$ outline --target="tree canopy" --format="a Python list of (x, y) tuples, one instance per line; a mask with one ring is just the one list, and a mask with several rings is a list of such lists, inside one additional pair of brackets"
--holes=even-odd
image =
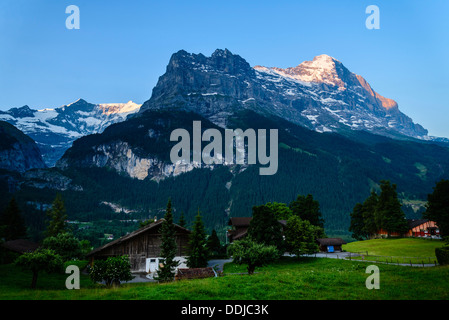
[(396, 191), (396, 185), (386, 180), (382, 180), (380, 185), (381, 191), (380, 195), (373, 191), (363, 204), (357, 203), (354, 208), (351, 214), (351, 223), (349, 229), (352, 233), (353, 237), (358, 240), (366, 239), (375, 236), (380, 230), (384, 230), (390, 235), (393, 233), (403, 234), (407, 232), (408, 228), (408, 224)]
[(297, 196), (296, 200), (292, 201), (289, 206), (290, 209), (294, 215), (298, 216), (301, 220), (305, 220), (309, 221), (312, 225), (317, 226), (324, 229), (324, 220), (321, 213), (320, 209), (320, 205), (318, 201), (314, 200), (313, 196), (309, 193), (307, 196), (299, 195)]
[(51, 207), (47, 211), (47, 216), (49, 219), (49, 223), (46, 230), (45, 235), (48, 237), (55, 237), (61, 233), (67, 232), (68, 230), (66, 222), (67, 216), (65, 207), (64, 202), (60, 194), (57, 194), (53, 202)]
[(285, 236), (286, 249), (291, 253), (299, 257), (301, 255), (314, 253), (318, 251), (318, 246), (316, 242), (316, 231), (315, 229), (320, 227), (313, 226), (310, 222), (306, 220), (302, 220), (297, 216), (292, 216), (288, 219), (284, 234)]
[(229, 246), (228, 251), (229, 255), (233, 257), (233, 262), (237, 264), (247, 264), (247, 269), (249, 275), (253, 274), (256, 268), (264, 265), (275, 260), (279, 257), (279, 253), (276, 248), (277, 247), (272, 245), (268, 246), (260, 243), (258, 243), (249, 237), (241, 240), (235, 241)]
[(22, 269), (31, 271), (33, 275), (32, 278), (31, 288), (35, 290), (37, 282), (39, 272), (56, 273), (62, 271), (63, 267), (63, 261), (60, 256), (56, 254), (53, 250), (41, 248), (33, 252), (28, 252), (23, 254), (16, 259), (15, 265), (22, 268)]
[(27, 236), (27, 232), (24, 220), (20, 212), (20, 210), (14, 198), (12, 198), (9, 203), (2, 215), (0, 217), (0, 238), (4, 238), (5, 241), (14, 240), (26, 237)]
[(248, 229), (248, 234), (255, 242), (269, 246), (272, 245), (281, 248), (283, 244), (282, 227), (278, 220), (277, 220), (273, 211), (270, 207), (265, 205), (255, 206), (253, 208), (252, 220)]
[(222, 252), (222, 248), (221, 243), (218, 237), (217, 232), (213, 228), (211, 235), (208, 237), (207, 242), (207, 247), (209, 251), (212, 255), (217, 255), (221, 253)]
[(189, 268), (201, 268), (206, 267), (208, 262), (209, 252), (207, 246), (206, 235), (205, 228), (199, 211), (194, 222), (192, 231), (190, 235), (189, 245), (190, 251), (189, 255), (187, 258), (187, 264)]
[(403, 234), (407, 231), (408, 227), (407, 221), (404, 213), (402, 210), (400, 200), (399, 202), (395, 184), (391, 184), (390, 181), (382, 180), (380, 188), (381, 188), (381, 192), (379, 196), (375, 214), (376, 219), (378, 228), (385, 230), (388, 234), (395, 233)]
[(436, 183), (432, 193), (428, 195), (427, 200), (428, 200), (425, 213), (422, 215), (427, 219), (435, 221), (440, 231), (441, 236), (447, 241), (449, 241), (449, 180), (444, 180), (444, 179)]

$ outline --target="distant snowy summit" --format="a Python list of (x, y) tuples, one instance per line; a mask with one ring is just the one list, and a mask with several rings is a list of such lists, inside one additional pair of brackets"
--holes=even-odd
[(0, 119), (10, 123), (35, 140), (42, 153), (43, 159), (48, 166), (53, 166), (55, 163), (71, 145), (73, 141), (81, 137), (89, 134), (100, 133), (109, 125), (123, 121), (130, 115), (138, 112), (141, 105), (130, 101), (126, 103), (107, 103), (95, 104), (89, 103), (82, 99), (80, 99), (70, 104), (55, 108), (47, 108), (38, 110), (34, 110), (26, 106), (19, 108), (13, 108), (6, 111), (0, 111)]
[(143, 104), (139, 114), (152, 109), (173, 107), (190, 110), (201, 114), (219, 126), (226, 127), (229, 116), (243, 109), (250, 109), (259, 113), (275, 115), (318, 132), (342, 132), (362, 130), (399, 139), (413, 139), (432, 140), (427, 130), (400, 111), (396, 102), (377, 93), (362, 76), (352, 73), (338, 60), (325, 54), (314, 57), (312, 61), (304, 61), (297, 66), (284, 69), (275, 67), (256, 66), (252, 67), (241, 57), (226, 50), (217, 49), (210, 57), (199, 54), (192, 54), (182, 50), (172, 55), (165, 74), (161, 76), (150, 99)]
[(384, 97), (373, 90), (369, 83), (361, 76), (351, 72), (338, 60), (325, 54), (316, 57), (311, 61), (305, 61), (295, 67), (284, 69), (274, 67), (270, 68), (256, 66), (255, 69), (272, 80), (276, 77), (292, 81), (296, 81), (301, 85), (308, 87), (310, 95), (313, 101), (319, 105), (310, 105), (301, 110), (301, 115), (307, 118), (314, 130), (322, 132), (331, 131), (337, 131), (342, 128), (349, 128), (353, 130), (364, 130), (380, 134), (392, 136), (403, 135), (420, 139), (426, 139), (428, 131), (418, 124), (413, 123), (411, 119), (400, 111), (395, 100)]

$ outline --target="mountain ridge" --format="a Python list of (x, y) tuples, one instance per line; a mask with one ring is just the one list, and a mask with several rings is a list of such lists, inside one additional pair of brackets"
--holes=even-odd
[(48, 166), (52, 167), (62, 155), (71, 145), (74, 140), (88, 134), (97, 133), (102, 132), (105, 128), (111, 124), (123, 121), (130, 115), (136, 113), (140, 109), (140, 105), (130, 101), (126, 103), (115, 103), (93, 104), (88, 102), (83, 99), (79, 99), (71, 103), (56, 108), (32, 109), (28, 105), (18, 108), (12, 108), (6, 111), (0, 111), (0, 120), (6, 121), (15, 126), (35, 140), (43, 156), (44, 160)]
[(231, 53), (228, 49), (218, 49), (209, 57), (199, 54), (191, 54), (182, 49), (171, 56), (165, 74), (160, 77), (150, 99), (143, 103), (139, 115), (149, 109), (158, 109), (169, 106), (198, 112), (220, 126), (226, 126), (226, 117), (243, 108), (248, 108), (258, 112), (276, 115), (319, 132), (338, 132), (340, 128), (348, 127), (354, 130), (364, 130), (383, 135), (411, 137), (431, 141), (428, 131), (399, 110), (398, 104), (392, 99), (387, 98), (374, 91), (364, 78), (349, 71), (340, 61), (327, 55), (316, 56), (313, 61), (306, 61), (295, 67), (283, 69), (258, 66), (252, 67), (241, 56)]
[[(259, 71), (252, 67), (242, 58), (233, 54), (228, 50), (218, 50), (210, 57), (179, 51), (171, 57), (166, 72), (160, 77), (151, 97), (143, 104), (138, 113), (133, 114), (123, 121), (110, 125), (101, 133), (87, 135), (77, 139), (53, 168), (33, 173), (33, 181), (25, 183), (20, 195), (23, 200), (48, 204), (50, 195), (34, 190), (45, 185), (59, 185), (65, 188), (64, 194), (70, 219), (123, 219), (100, 203), (105, 201), (137, 211), (136, 217), (153, 217), (165, 207), (167, 198), (172, 198), (177, 215), (183, 210), (191, 222), (200, 209), (207, 227), (225, 230), (228, 218), (232, 216), (250, 216), (252, 206), (274, 201), (288, 203), (294, 200), (298, 194), (312, 194), (320, 204), (327, 230), (348, 234), (349, 214), (356, 203), (365, 200), (371, 190), (378, 190), (380, 181), (387, 179), (397, 184), (399, 197), (404, 200), (423, 200), (438, 180), (447, 177), (449, 170), (449, 148), (403, 134), (391, 128), (379, 115), (391, 113), (389, 120), (397, 119), (400, 130), (400, 116), (392, 118), (399, 109), (391, 105), (388, 111), (377, 97), (360, 84), (360, 79), (341, 66), (339, 78), (329, 77), (326, 83), (308, 83), (283, 76), (268, 68)], [(178, 166), (170, 161), (170, 151), (176, 143), (169, 138), (174, 129), (183, 128), (192, 136), (192, 121), (201, 121), (201, 130), (216, 129), (223, 135), (225, 128), (277, 129), (279, 133), (279, 164), (277, 173), (271, 176), (259, 176), (259, 165), (204, 165)], [(372, 110), (380, 113), (366, 120), (379, 124), (376, 130), (356, 130), (338, 120), (347, 120), (344, 113), (359, 112), (359, 116), (368, 116)], [(402, 129), (416, 129), (410, 119), (403, 118)], [(408, 208), (407, 217), (419, 217), (420, 212)], [(57, 174), (59, 182), (46, 172)], [(318, 75), (309, 72), (307, 76), (313, 77)], [(341, 79), (345, 89), (338, 85)]]
[(46, 168), (36, 144), (31, 138), (15, 127), (7, 122), (3, 121), (0, 121), (0, 134), (1, 138), (0, 147), (0, 169), (19, 172), (22, 173), (30, 169), (39, 168)]

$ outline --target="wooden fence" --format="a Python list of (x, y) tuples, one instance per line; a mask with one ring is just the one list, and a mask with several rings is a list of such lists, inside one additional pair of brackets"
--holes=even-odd
[(349, 252), (349, 255), (345, 257), (349, 260), (370, 261), (378, 263), (379, 262), (383, 263), (400, 265), (421, 266), (438, 265), (436, 257), (415, 257), (393, 256), (370, 255), (368, 251), (362, 252)]

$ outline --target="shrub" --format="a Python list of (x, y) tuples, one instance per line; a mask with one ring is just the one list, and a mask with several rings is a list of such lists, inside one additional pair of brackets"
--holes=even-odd
[(247, 264), (247, 270), (250, 275), (254, 273), (256, 267), (262, 266), (278, 258), (279, 258), (279, 252), (275, 246), (266, 246), (266, 245), (257, 243), (250, 238), (245, 239), (233, 242), (228, 248), (229, 255), (233, 257), (233, 262), (237, 264)]
[(120, 256), (118, 257), (110, 257), (105, 260), (97, 260), (94, 265), (91, 269), (89, 274), (92, 281), (97, 282), (102, 282), (104, 281), (107, 287), (114, 285), (120, 285), (120, 282), (125, 281), (129, 281), (133, 279), (131, 272), (131, 267), (128, 256)]
[(449, 246), (443, 246), (445, 247), (437, 248), (435, 250), (435, 254), (439, 264), (442, 265), (449, 265)]

